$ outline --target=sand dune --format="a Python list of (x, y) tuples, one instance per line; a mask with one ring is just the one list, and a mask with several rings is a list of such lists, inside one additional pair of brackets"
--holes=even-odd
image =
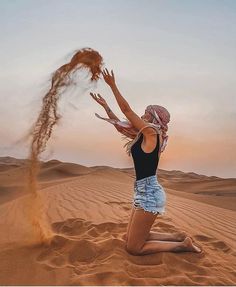
[[(132, 205), (133, 185), (133, 169), (117, 169), (109, 167), (93, 167), (89, 168), (78, 165), (56, 161), (50, 161), (42, 164), (42, 169), (39, 177), (40, 181), (40, 193), (43, 199), (43, 209), (55, 235), (50, 245), (21, 244), (25, 239), (31, 236), (29, 226), (24, 210), (24, 205), (29, 194), (22, 192), (14, 196), (10, 195), (19, 184), (19, 179), (24, 171), (24, 162), (18, 162), (16, 167), (13, 159), (2, 164), (7, 166), (0, 171), (1, 187), (0, 192), (9, 200), (3, 200), (0, 196), (0, 243), (1, 247), (0, 280), (0, 285), (157, 285), (236, 285), (236, 251), (235, 236), (236, 232), (235, 211), (204, 202), (204, 196), (217, 198), (220, 202), (229, 196), (223, 192), (225, 182), (225, 190), (230, 191), (227, 181), (235, 191), (235, 179), (222, 179), (193, 174), (187, 174), (180, 172), (159, 170), (158, 177), (167, 194), (167, 207), (165, 215), (156, 219), (151, 231), (168, 232), (183, 230), (190, 234), (195, 241), (203, 247), (205, 253), (199, 254), (186, 252), (180, 254), (165, 252), (142, 256), (132, 256), (125, 251), (125, 243), (122, 238), (126, 231)], [(222, 196), (195, 194), (202, 186), (210, 193), (214, 188), (220, 190)], [(200, 195), (203, 199), (195, 200)], [(190, 186), (187, 190), (187, 180)], [(183, 183), (181, 189), (181, 179)]]

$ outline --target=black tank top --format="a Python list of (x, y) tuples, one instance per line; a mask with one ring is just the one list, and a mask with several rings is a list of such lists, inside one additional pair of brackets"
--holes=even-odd
[(159, 152), (159, 143), (160, 145), (159, 138), (159, 134), (157, 134), (157, 143), (155, 148), (152, 152), (148, 153), (144, 152), (141, 147), (142, 142), (143, 138), (143, 134), (142, 132), (137, 142), (135, 142), (131, 148), (131, 153), (133, 158), (136, 175), (136, 180), (142, 179), (142, 178), (154, 175), (156, 174), (156, 172), (159, 160), (158, 154)]

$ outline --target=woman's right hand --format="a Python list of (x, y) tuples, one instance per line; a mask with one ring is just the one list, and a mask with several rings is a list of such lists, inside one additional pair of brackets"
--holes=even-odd
[(107, 104), (106, 100), (99, 94), (91, 93), (90, 94), (94, 100), (100, 104), (101, 106), (105, 107)]

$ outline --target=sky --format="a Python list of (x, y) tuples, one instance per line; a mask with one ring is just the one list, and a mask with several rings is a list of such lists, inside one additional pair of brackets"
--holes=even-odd
[[(16, 1), (0, 0), (0, 34), (1, 38), (0, 63), (0, 156), (29, 157), (29, 144), (25, 138), (36, 119), (41, 107), (41, 102), (50, 84), (50, 76), (59, 67), (69, 61), (75, 50), (85, 47), (93, 48), (103, 56), (105, 67), (114, 71), (118, 88), (133, 110), (139, 115), (143, 115), (146, 105), (157, 104), (165, 107), (171, 115), (167, 133), (169, 137), (167, 147), (161, 155), (158, 168), (168, 170), (178, 170), (211, 176), (213, 175), (226, 178), (236, 177), (236, 95), (235, 75), (236, 71), (236, 0), (119, 0), (115, 1), (105, 0), (67, 0)], [(59, 106), (59, 111), (62, 117), (58, 125), (54, 129), (46, 150), (41, 157), (44, 160), (56, 159), (88, 166), (102, 165), (117, 167), (133, 167), (132, 158), (127, 155), (123, 147), (125, 141), (112, 125), (95, 117), (94, 113), (107, 117), (105, 110), (92, 99), (88, 92), (98, 92), (105, 98), (113, 112), (121, 119), (124, 117), (111, 91), (105, 82), (101, 80), (86, 90), (77, 85), (62, 97)]]

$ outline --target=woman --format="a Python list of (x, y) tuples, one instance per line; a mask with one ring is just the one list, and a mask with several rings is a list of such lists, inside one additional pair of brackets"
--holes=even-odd
[(201, 252), (201, 249), (184, 232), (168, 234), (169, 233), (163, 233), (149, 232), (158, 214), (163, 214), (165, 209), (166, 195), (164, 189), (157, 180), (156, 171), (161, 152), (164, 152), (168, 137), (165, 132), (168, 130), (167, 124), (170, 119), (170, 115), (165, 108), (157, 105), (151, 105), (146, 108), (145, 113), (141, 118), (133, 111), (127, 102), (120, 93), (116, 85), (113, 70), (110, 74), (106, 68), (102, 73), (104, 80), (110, 87), (121, 110), (129, 121), (121, 121), (111, 110), (104, 99), (99, 95), (90, 93), (94, 100), (104, 107), (110, 119), (103, 118), (96, 114), (100, 118), (114, 124), (117, 130), (132, 140), (126, 144), (128, 154), (132, 153), (136, 175), (136, 179), (134, 185), (134, 195), (133, 206), (125, 238), (126, 242), (126, 251), (133, 255), (142, 255), (165, 251), (178, 252), (184, 251)]

